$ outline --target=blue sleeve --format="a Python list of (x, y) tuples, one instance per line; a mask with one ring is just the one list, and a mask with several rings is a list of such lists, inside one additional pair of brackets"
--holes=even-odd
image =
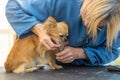
[[(11, 25), (12, 27), (18, 35), (19, 38), (23, 38), (21, 37), (26, 36), (32, 33), (30, 30), (33, 26), (39, 23), (39, 21), (33, 16), (29, 14), (21, 8), (22, 7), (18, 4), (17, 0), (9, 0), (6, 6), (6, 16), (8, 20), (8, 21)], [(27, 7), (27, 6), (28, 5), (24, 6)]]
[(102, 65), (110, 62), (116, 59), (119, 55), (120, 41), (120, 35), (119, 35), (116, 41), (116, 42), (113, 43), (112, 49), (113, 50), (109, 51), (108, 50), (106, 47), (106, 43), (105, 42), (102, 44), (98, 46), (94, 47), (88, 47), (84, 48), (84, 50), (90, 61), (90, 65), (94, 65), (92, 66), (98, 65)]

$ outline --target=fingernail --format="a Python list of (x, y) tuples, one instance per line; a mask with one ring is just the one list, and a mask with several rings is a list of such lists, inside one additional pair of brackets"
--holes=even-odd
[(56, 45), (54, 46), (59, 47), (61, 46), (56, 44)]

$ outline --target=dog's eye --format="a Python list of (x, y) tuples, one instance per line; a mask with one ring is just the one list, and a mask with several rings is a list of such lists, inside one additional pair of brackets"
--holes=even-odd
[(60, 37), (64, 37), (64, 35), (60, 35)]

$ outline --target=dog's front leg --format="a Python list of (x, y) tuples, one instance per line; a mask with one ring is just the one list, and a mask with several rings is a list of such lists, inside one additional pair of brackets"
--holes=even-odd
[(49, 66), (53, 69), (60, 69), (64, 68), (60, 65), (56, 64), (55, 57), (55, 53), (51, 53), (53, 52), (45, 54), (47, 55), (46, 59), (47, 58)]

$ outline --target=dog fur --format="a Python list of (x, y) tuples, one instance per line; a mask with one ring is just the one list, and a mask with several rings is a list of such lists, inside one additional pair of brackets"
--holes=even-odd
[(47, 51), (43, 45), (41, 45), (39, 40), (38, 36), (34, 34), (27, 37), (21, 39), (17, 39), (14, 44), (7, 58), (5, 63), (4, 64), (6, 72), (12, 72), (18, 74), (20, 73), (31, 72), (38, 70), (38, 69), (43, 67), (48, 66), (51, 68), (49, 69), (61, 69), (62, 67), (61, 65), (57, 65), (55, 62), (55, 54), (61, 50), (63, 50), (67, 43), (66, 37), (68, 36), (68, 28), (67, 24), (66, 24), (63, 22), (58, 22), (52, 17), (48, 17), (48, 19), (43, 23), (44, 25), (44, 29), (45, 27), (46, 32), (51, 38), (59, 40), (60, 44), (60, 46), (57, 50)]

